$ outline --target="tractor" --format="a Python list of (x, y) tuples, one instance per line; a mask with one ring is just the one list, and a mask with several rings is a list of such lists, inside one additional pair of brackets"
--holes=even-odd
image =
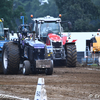
[(20, 72), (24, 75), (29, 75), (31, 73), (37, 73), (43, 71), (41, 72), (45, 72), (46, 75), (52, 75), (53, 73), (53, 60), (49, 59), (47, 56), (47, 46), (42, 42), (35, 38), (35, 34), (36, 35), (34, 31), (32, 31), (32, 29), (30, 25), (26, 24), (22, 24), (18, 27), (18, 31), (17, 34), (18, 38), (14, 38), (13, 41), (8, 42), (4, 44), (2, 54), (2, 58), (3, 70), (4, 74), (18, 74)]
[(4, 72), (3, 71), (2, 66), (2, 50), (4, 43), (9, 42), (9, 34), (8, 31), (9, 33), (9, 28), (5, 28), (3, 27), (3, 23), (4, 19), (2, 17), (0, 20), (0, 73)]
[[(49, 59), (50, 57), (53, 61), (54, 62), (59, 61), (57, 62), (61, 61), (65, 61), (66, 66), (69, 67), (74, 67), (76, 66), (77, 58), (76, 44), (75, 43), (76, 40), (72, 40), (71, 42), (69, 41), (70, 35), (69, 36), (65, 34), (62, 34), (62, 30), (63, 28), (61, 27), (61, 23), (63, 23), (63, 20), (62, 22), (60, 17), (56, 18), (55, 18), (51, 16), (42, 17), (36, 18), (32, 18), (32, 14), (31, 16), (33, 25), (33, 31), (37, 32), (36, 33), (36, 38), (38, 38), (38, 40), (44, 43), (45, 45), (46, 43), (47, 49), (47, 55)], [(71, 22), (67, 22), (68, 24), (69, 29), (71, 26)], [(64, 21), (65, 24), (66, 21)], [(60, 15), (61, 17), (61, 14)]]
[(92, 37), (90, 39), (86, 40), (86, 51), (85, 52), (86, 58), (84, 58), (82, 59), (83, 65), (85, 64), (89, 65), (96, 64), (99, 66), (100, 66), (100, 33), (99, 35), (100, 30), (98, 29), (97, 35), (93, 35), (92, 33)]

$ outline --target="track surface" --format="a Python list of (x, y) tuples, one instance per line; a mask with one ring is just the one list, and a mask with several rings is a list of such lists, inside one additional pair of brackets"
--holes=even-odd
[[(34, 97), (36, 89), (38, 78), (44, 78), (45, 80), (45, 86), (47, 94), (47, 96), (48, 100), (100, 100), (100, 69), (87, 67), (83, 67), (69, 68), (63, 67), (57, 68), (59, 67), (55, 68), (54, 67), (54, 71), (53, 75), (49, 76), (47, 76), (44, 74), (38, 74), (36, 75), (32, 74), (27, 76), (21, 75), (0, 75), (0, 94), (8, 95), (12, 96), (16, 96), (20, 98), (29, 98), (29, 100), (34, 100)], [(22, 99), (14, 98), (16, 99), (12, 98), (12, 99), (10, 97), (6, 99), (2, 99), (5, 98), (0, 95), (0, 100), (21, 100)]]

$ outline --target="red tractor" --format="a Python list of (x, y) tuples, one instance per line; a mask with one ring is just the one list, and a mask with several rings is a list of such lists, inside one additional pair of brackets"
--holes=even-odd
[(33, 18), (32, 17), (33, 23), (33, 31), (37, 32), (36, 33), (36, 39), (37, 37), (39, 41), (41, 41), (46, 44), (47, 48), (47, 58), (48, 56), (51, 60), (56, 61), (64, 61), (66, 62), (66, 66), (69, 67), (74, 67), (76, 66), (77, 58), (77, 54), (75, 42), (77, 40), (71, 40), (73, 41), (69, 42), (69, 36), (65, 35), (67, 34), (62, 34), (62, 29), (61, 25), (62, 21), (61, 23), (61, 18), (56, 18), (49, 16), (45, 16), (47, 17)]

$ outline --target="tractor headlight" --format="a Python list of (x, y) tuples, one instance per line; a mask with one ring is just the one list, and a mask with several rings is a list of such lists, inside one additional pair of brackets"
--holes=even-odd
[(47, 56), (50, 57), (51, 56), (53, 51), (52, 46), (47, 46)]
[(51, 42), (61, 42), (61, 40), (54, 40)]

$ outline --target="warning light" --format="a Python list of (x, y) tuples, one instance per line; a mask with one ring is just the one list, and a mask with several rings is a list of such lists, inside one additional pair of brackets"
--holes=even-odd
[(1, 22), (2, 22), (1, 18), (0, 21)]
[(59, 14), (59, 17), (61, 17), (61, 14)]
[(96, 34), (99, 35), (99, 33)]
[(100, 32), (100, 29), (98, 29), (98, 32)]
[(33, 18), (33, 15), (31, 15), (31, 18)]

